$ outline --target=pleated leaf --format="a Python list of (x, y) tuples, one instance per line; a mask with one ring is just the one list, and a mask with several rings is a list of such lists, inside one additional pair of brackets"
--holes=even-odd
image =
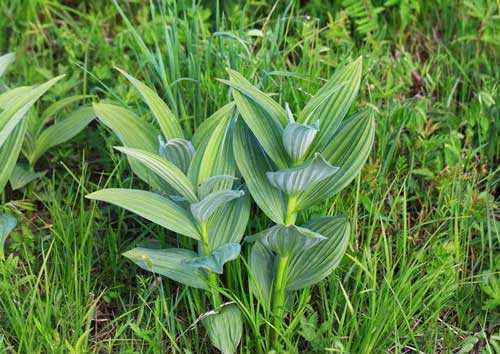
[(240, 198), (235, 199), (227, 203), (215, 211), (209, 221), (208, 227), (209, 233), (209, 238), (208, 238), (210, 249), (215, 249), (227, 243), (239, 243), (243, 236), (249, 219), (251, 202), (249, 196), (245, 195)]
[(10, 233), (15, 227), (17, 223), (16, 219), (12, 216), (7, 214), (0, 214), (0, 259), (4, 259), (4, 252), (5, 242), (7, 238)]
[(192, 214), (197, 221), (201, 223), (206, 222), (218, 208), (231, 201), (244, 195), (244, 191), (222, 190), (210, 194), (200, 201), (196, 203), (190, 204), (190, 209)]
[(297, 252), (291, 256), (287, 270), (287, 289), (292, 290), (301, 289), (312, 285), (320, 281), (329, 275), (339, 264), (344, 254), (347, 247), (350, 233), (350, 227), (346, 218), (342, 217), (320, 217), (302, 226), (313, 231), (327, 238), (327, 239), (305, 250)]
[(333, 77), (319, 90), (315, 96), (310, 99), (300, 114), (298, 121), (301, 123), (310, 123), (319, 120), (320, 124), (319, 131), (314, 141), (313, 146), (311, 151), (321, 151), (331, 140), (333, 136), (341, 125), (342, 121), (349, 110), (358, 93), (360, 85), (362, 70), (362, 59), (360, 56), (358, 59), (347, 65), (334, 73)]
[(244, 238), (246, 241), (253, 242), (257, 241), (262, 243), (267, 248), (279, 255), (285, 257), (302, 251), (310, 248), (320, 242), (326, 239), (325, 237), (318, 233), (305, 228), (294, 225), (287, 226), (281, 225), (276, 225), (255, 235)]
[(3, 145), (9, 136), (19, 123), (25, 116), (28, 111), (40, 97), (58, 81), (64, 76), (59, 76), (35, 87), (28, 91), (21, 94), (14, 98), (10, 105), (9, 103), (4, 111), (0, 112), (0, 148)]
[(0, 57), (0, 77), (2, 77), (7, 68), (15, 59), (15, 54), (13, 53), (8, 53), (1, 56)]
[(283, 223), (286, 208), (283, 193), (270, 185), (266, 176), (266, 171), (272, 170), (273, 166), (267, 157), (260, 148), (258, 143), (252, 134), (242, 121), (238, 121), (236, 127), (233, 140), (234, 142), (233, 146), (235, 159), (239, 170), (242, 175), (253, 198), (261, 210), (272, 220), (278, 224)]
[(111, 188), (112, 189), (104, 189), (85, 196), (89, 199), (98, 200), (113, 204), (128, 210), (145, 218), (146, 219), (175, 232), (198, 240), (200, 239), (199, 233), (191, 217), (188, 212), (170, 200), (155, 193), (140, 190)]
[(173, 280), (194, 288), (205, 289), (209, 288), (205, 273), (201, 270), (186, 264), (186, 260), (192, 259), (196, 257), (196, 253), (190, 250), (173, 248), (171, 249), (149, 249), (139, 247), (126, 252), (123, 255), (145, 270), (167, 277)]
[(208, 178), (200, 184), (198, 186), (198, 194), (200, 198), (204, 198), (205, 197), (209, 194), (218, 190), (218, 187), (220, 183), (227, 183), (225, 182), (231, 183), (239, 179), (235, 177), (227, 175), (218, 175), (216, 176), (212, 176)]
[(276, 257), (269, 248), (265, 247), (261, 242), (255, 242), (252, 246), (249, 260), (250, 272), (250, 279), (249, 281), (251, 289), (264, 306), (271, 304), (271, 297), (272, 285), (274, 277), (274, 270)]
[(228, 262), (237, 258), (240, 252), (241, 248), (240, 243), (228, 243), (219, 247), (213, 251), (210, 255), (204, 256), (200, 256), (185, 260), (186, 264), (192, 267), (208, 270), (219, 274), (223, 274), (223, 266)]
[(14, 130), (0, 149), (0, 194), (2, 193), (14, 169), (23, 145), (27, 129), (27, 121), (23, 120)]
[(283, 132), (283, 145), (289, 156), (292, 161), (300, 161), (306, 154), (316, 135), (319, 130), (315, 127), (310, 125), (297, 123), (290, 121), (286, 127)]
[(351, 182), (361, 170), (369, 155), (373, 144), (375, 132), (375, 125), (373, 114), (368, 111), (364, 111), (355, 115), (343, 123), (337, 134), (332, 139), (330, 143), (322, 154), (327, 161), (331, 164), (340, 167), (337, 173), (304, 192), (300, 194), (297, 201), (299, 210), (303, 210), (329, 198), (339, 192)]
[(159, 125), (164, 136), (168, 139), (179, 138), (183, 138), (184, 136), (182, 128), (178, 120), (165, 103), (157, 94), (156, 92), (143, 83), (122, 70), (118, 69), (134, 86), (139, 92), (145, 102), (151, 110)]
[(202, 320), (202, 322), (208, 334), (212, 344), (223, 354), (232, 354), (236, 353), (242, 334), (243, 328), (243, 324), (240, 311), (236, 305), (230, 304), (223, 307), (212, 314), (210, 314)]
[(195, 189), (191, 182), (176, 165), (160, 156), (143, 150), (124, 147), (116, 147), (116, 149), (134, 158), (148, 168), (154, 173), (156, 174), (168, 184), (178, 193), (191, 203), (198, 201), (196, 196)]
[(94, 110), (90, 107), (82, 107), (69, 114), (67, 117), (44, 130), (36, 140), (34, 149), (29, 158), (30, 165), (33, 166), (36, 162), (46, 151), (55, 146), (66, 142), (73, 138), (89, 125), (94, 120), (95, 116)]
[(25, 164), (18, 164), (14, 168), (9, 178), (10, 185), (13, 190), (17, 190), (22, 188), (31, 182), (45, 175), (45, 172), (35, 172), (32, 168)]
[(175, 138), (166, 141), (160, 140), (159, 145), (159, 151), (160, 155), (170, 161), (175, 165), (185, 174), (188, 170), (192, 159), (195, 153), (194, 145), (188, 140), (180, 138)]
[(233, 91), (233, 97), (239, 112), (243, 119), (255, 136), (267, 154), (279, 168), (285, 168), (288, 163), (288, 158), (282, 140), (283, 129), (288, 121), (286, 111), (278, 104), (268, 96), (254, 87), (244, 78), (238, 73), (234, 71), (229, 71), (230, 81), (226, 83), (232, 87)]
[[(144, 120), (141, 119), (128, 109), (112, 104), (98, 103), (93, 106), (95, 112), (99, 120), (106, 126), (115, 133), (124, 146), (131, 148), (140, 149), (152, 153), (158, 153), (158, 146), (157, 137), (159, 132), (151, 125)], [(158, 176), (152, 173), (144, 166), (133, 158), (129, 158), (130, 165), (134, 173), (141, 179), (155, 188), (162, 189), (164, 185)]]
[(336, 173), (340, 168), (333, 166), (324, 159), (320, 154), (316, 154), (312, 160), (298, 167), (272, 172), (267, 172), (266, 175), (271, 185), (284, 192), (290, 194), (294, 194), (302, 192)]

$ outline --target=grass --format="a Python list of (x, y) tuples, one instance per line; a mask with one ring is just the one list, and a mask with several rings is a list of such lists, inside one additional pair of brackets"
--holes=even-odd
[[(281, 92), (274, 98), (298, 108), (345, 59), (364, 55), (363, 83), (357, 106), (371, 106), (378, 112), (375, 148), (361, 175), (347, 189), (323, 205), (298, 216), (302, 221), (314, 214), (344, 214), (356, 221), (347, 254), (338, 270), (324, 282), (295, 296), (296, 308), (280, 333), (289, 351), (366, 353), (371, 352), (476, 352), (493, 353), (499, 350), (498, 280), (500, 267), (497, 191), (499, 154), (498, 133), (498, 4), (493, 1), (404, 2), (374, 10), (382, 1), (365, 1), (365, 15), (355, 15), (347, 1), (294, 3), (279, 2), (274, 6), (261, 2), (210, 2), (205, 7), (187, 2), (136, 1), (113, 3), (34, 0), (23, 2), (6, 0), (0, 11), (0, 52), (15, 51), (18, 59), (3, 81), (14, 86), (37, 82), (63, 72), (79, 83), (70, 93), (94, 95), (89, 101), (108, 98), (147, 113), (136, 94), (113, 67), (117, 66), (155, 87), (190, 131), (229, 99), (228, 90), (217, 78), (227, 78), (226, 67), (238, 70), (267, 92)], [(39, 168), (50, 172), (20, 192), (7, 190), (3, 199), (22, 221), (6, 247), (10, 257), (0, 264), (0, 352), (210, 352), (210, 345), (199, 319), (199, 296), (193, 291), (140, 270), (120, 255), (137, 244), (177, 242), (166, 231), (120, 209), (107, 205), (90, 203), (82, 196), (103, 187), (128, 187), (142, 184), (131, 173), (125, 159), (111, 148), (118, 140), (104, 128), (94, 124), (70, 143), (55, 149), (39, 161)], [(247, 354), (269, 350), (266, 328), (273, 320), (248, 290), (244, 257), (230, 264), (224, 274), (227, 296), (238, 303), (246, 321), (240, 351)], [(265, 216), (253, 215), (247, 234), (265, 226)], [(57, 96), (57, 88), (39, 104), (46, 108)], [(360, 24), (364, 16), (377, 25), (370, 32)]]

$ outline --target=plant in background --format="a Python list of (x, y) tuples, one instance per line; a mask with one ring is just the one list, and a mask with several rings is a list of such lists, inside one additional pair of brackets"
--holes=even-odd
[(340, 216), (325, 216), (314, 219), (300, 226), (296, 225), (297, 213), (326, 200), (349, 184), (358, 173), (368, 157), (374, 140), (374, 120), (371, 111), (362, 111), (344, 119), (359, 90), (362, 68), (362, 62), (360, 58), (336, 72), (333, 76), (295, 117), (288, 107), (284, 109), (270, 97), (253, 86), (237, 72), (229, 71), (230, 81), (225, 81), (232, 89), (233, 97), (243, 121), (238, 121), (233, 139), (234, 154), (237, 165), (255, 202), (276, 225), (247, 238), (254, 243), (251, 252), (250, 264), (253, 290), (264, 305), (270, 304), (276, 341), (274, 346), (279, 347), (277, 335), (280, 331), (289, 296), (292, 291), (308, 287), (327, 277), (339, 263), (347, 247), (350, 228), (347, 218)]
[[(43, 174), (34, 171), (33, 167), (38, 160), (47, 150), (72, 138), (87, 126), (92, 120), (94, 115), (90, 107), (82, 107), (70, 113), (68, 117), (56, 123), (45, 129), (46, 125), (64, 108), (73, 103), (80, 100), (86, 96), (71, 96), (56, 102), (50, 106), (39, 116), (33, 107), (39, 98), (57, 82), (63, 77), (59, 76), (42, 84), (34, 86), (23, 86), (6, 90), (0, 94), (0, 195), (9, 181), (13, 189), (19, 189)], [(9, 215), (3, 213), (0, 217), (0, 257), (3, 257), (3, 246), (7, 236), (16, 225), (15, 219)], [(0, 57), (0, 78), (15, 58), (14, 53), (10, 53)], [(30, 164), (19, 163), (19, 157), (22, 153)]]
[(235, 304), (225, 303), (219, 290), (221, 286), (218, 276), (222, 273), (224, 264), (238, 257), (240, 250), (240, 241), (243, 235), (249, 218), (250, 202), (241, 189), (236, 186), (236, 169), (231, 146), (231, 132), (237, 112), (233, 103), (227, 104), (215, 113), (202, 124), (189, 142), (178, 120), (155, 92), (128, 74), (124, 74), (140, 93), (159, 125), (161, 131), (129, 110), (113, 104), (101, 103), (94, 106), (96, 114), (101, 122), (115, 132), (125, 147), (116, 148), (126, 154), (134, 172), (152, 187), (154, 192), (132, 189), (106, 189), (90, 194), (87, 198), (108, 202), (129, 210), (171, 231), (195, 241), (182, 243), (183, 248), (151, 249), (137, 247), (123, 254), (142, 268), (167, 277), (188, 286), (209, 291), (211, 298), (212, 310), (203, 315), (203, 323), (213, 344), (224, 353), (233, 353), (236, 349), (242, 333), (242, 321), (240, 311)]

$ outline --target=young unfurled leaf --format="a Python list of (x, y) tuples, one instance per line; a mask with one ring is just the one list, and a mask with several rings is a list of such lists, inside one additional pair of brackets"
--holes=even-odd
[(294, 225), (284, 226), (286, 225), (276, 225), (252, 236), (246, 237), (245, 240), (251, 242), (257, 241), (262, 243), (266, 247), (281, 256), (286, 257), (290, 255), (299, 253), (310, 248), (320, 242), (327, 238), (318, 233), (305, 228)]
[(324, 159), (320, 154), (316, 154), (312, 160), (298, 167), (272, 172), (267, 172), (266, 175), (272, 186), (289, 194), (295, 194), (304, 191), (319, 182), (331, 176), (337, 172), (339, 168), (333, 166)]
[(375, 125), (373, 115), (368, 111), (363, 111), (344, 122), (330, 143), (322, 154), (327, 161), (332, 164), (339, 167), (339, 171), (332, 176), (319, 183), (298, 196), (298, 210), (303, 210), (308, 208), (315, 204), (330, 198), (336, 193), (340, 191), (352, 181), (360, 171), (367, 159), (371, 150), (373, 144), (375, 132)]
[(159, 154), (177, 166), (184, 174), (187, 173), (189, 167), (192, 159), (195, 153), (194, 145), (190, 141), (180, 138), (176, 138), (165, 141), (160, 138), (159, 147)]
[(300, 161), (306, 154), (316, 135), (318, 131), (317, 127), (312, 126), (305, 124), (301, 124), (290, 121), (287, 125), (283, 132), (283, 143), (284, 147), (292, 161)]
[(243, 325), (240, 311), (236, 305), (231, 304), (215, 310), (215, 313), (208, 315), (202, 322), (208, 334), (213, 345), (224, 354), (235, 354), (241, 338)]
[(145, 102), (148, 105), (159, 124), (163, 135), (168, 139), (179, 138), (183, 138), (184, 136), (181, 125), (178, 120), (161, 98), (154, 91), (144, 84), (121, 69), (118, 69), (136, 88), (139, 91)]
[(244, 195), (244, 191), (223, 190), (214, 192), (205, 197), (204, 199), (196, 203), (191, 204), (190, 208), (193, 215), (196, 220), (201, 223), (206, 222), (215, 211), (217, 209), (226, 203), (232, 200), (240, 197)]
[(229, 182), (233, 182), (239, 179), (235, 177), (227, 175), (216, 175), (218, 176), (213, 176), (208, 178), (204, 181), (198, 186), (198, 195), (201, 199), (205, 197), (209, 194), (218, 190), (220, 190), (218, 186), (222, 183)]
[(191, 182), (176, 165), (160, 156), (143, 150), (124, 147), (116, 147), (116, 149), (136, 159), (147, 167), (153, 172), (155, 173), (167, 183), (177, 192), (184, 197), (190, 202), (196, 202), (199, 200), (196, 196), (195, 189)]
[(265, 172), (270, 170), (274, 167), (267, 157), (259, 147), (259, 145), (252, 134), (242, 121), (238, 121), (235, 130), (234, 142), (233, 146), (235, 159), (239, 170), (242, 175), (253, 198), (261, 210), (272, 220), (276, 223), (282, 224), (286, 211), (284, 196), (281, 191), (271, 186), (266, 176)]
[(199, 269), (186, 264), (186, 260), (192, 259), (197, 257), (196, 253), (189, 250), (172, 248), (170, 249), (149, 249), (139, 247), (125, 252), (123, 255), (128, 258), (142, 268), (148, 271), (165, 276), (173, 280), (195, 288), (205, 289), (209, 288), (205, 273)]
[(7, 237), (10, 233), (15, 227), (17, 223), (15, 218), (13, 216), (6, 214), (0, 214), (0, 260), (4, 258), (4, 247)]
[(31, 182), (45, 175), (45, 172), (35, 172), (29, 165), (17, 163), (9, 178), (9, 181), (12, 189), (15, 190), (22, 188)]
[(13, 53), (8, 53), (1, 56), (0, 57), (0, 77), (2, 77), (7, 68), (15, 59), (15, 54)]
[(196, 226), (188, 212), (170, 200), (155, 193), (140, 190), (111, 188), (112, 189), (104, 189), (85, 196), (89, 199), (98, 200), (113, 204), (133, 212), (157, 224), (180, 234), (199, 240), (200, 236)]
[(185, 260), (185, 264), (198, 268), (202, 268), (219, 274), (223, 274), (223, 268), (224, 264), (228, 262), (237, 258), (240, 252), (241, 248), (240, 243), (227, 243), (214, 250), (210, 255), (204, 256), (200, 256)]

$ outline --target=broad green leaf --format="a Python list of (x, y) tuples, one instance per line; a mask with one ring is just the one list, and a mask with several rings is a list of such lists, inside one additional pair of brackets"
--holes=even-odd
[(362, 57), (359, 58), (341, 69), (336, 71), (333, 76), (318, 92), (315, 96), (311, 98), (299, 115), (299, 123), (308, 123), (319, 120), (320, 126), (318, 133), (311, 148), (310, 153), (321, 151), (329, 143), (341, 124), (343, 119), (349, 110), (358, 93), (360, 85), (362, 70)]
[(191, 203), (190, 208), (191, 212), (196, 220), (201, 223), (206, 222), (218, 208), (231, 201), (244, 195), (243, 191), (224, 190), (220, 190), (210, 194), (200, 201), (196, 203)]
[(272, 285), (274, 277), (274, 269), (276, 256), (260, 242), (255, 242), (251, 249), (249, 264), (250, 266), (250, 286), (254, 294), (259, 298), (261, 303), (265, 306), (269, 306), (271, 302), (271, 297)]
[(170, 161), (180, 169), (183, 173), (187, 173), (188, 170), (193, 157), (195, 153), (194, 145), (188, 140), (180, 138), (175, 138), (165, 141), (161, 138), (159, 144), (159, 154), (165, 158)]
[(148, 249), (139, 247), (126, 252), (123, 255), (145, 270), (161, 275), (165, 276), (173, 280), (194, 288), (205, 289), (209, 289), (205, 273), (201, 270), (186, 264), (186, 260), (191, 259), (197, 256), (195, 252), (189, 250), (172, 248), (170, 249)]
[[(115, 133), (124, 146), (131, 148), (139, 149), (158, 154), (158, 144), (157, 140), (158, 132), (155, 128), (144, 120), (139, 118), (132, 111), (116, 105), (100, 103), (94, 105), (94, 111), (101, 122)], [(158, 177), (133, 158), (129, 158), (130, 165), (134, 173), (141, 179), (155, 188), (163, 189), (164, 185)]]
[(7, 237), (10, 233), (15, 227), (17, 223), (15, 218), (13, 216), (6, 214), (0, 214), (0, 259), (4, 259), (4, 248)]
[(230, 102), (224, 106), (214, 114), (208, 118), (203, 121), (197, 128), (194, 133), (192, 140), (193, 145), (197, 148), (201, 145), (203, 141), (207, 140), (208, 138), (213, 132), (218, 125), (221, 119), (225, 116), (226, 112), (233, 112), (235, 108), (234, 102)]
[[(235, 165), (232, 152), (231, 135), (233, 118), (235, 114), (235, 106), (227, 105), (217, 111), (213, 116), (219, 116), (219, 122), (213, 131), (206, 138), (198, 148), (189, 169), (188, 175), (193, 182), (198, 185), (210, 177), (218, 175), (234, 175), (235, 169)], [(220, 190), (232, 188), (233, 181), (221, 181), (216, 188)]]
[(90, 107), (82, 107), (69, 114), (66, 118), (54, 124), (43, 131), (35, 142), (35, 150), (30, 154), (29, 159), (30, 165), (33, 166), (36, 162), (46, 151), (55, 146), (68, 141), (74, 137), (89, 125), (94, 120), (95, 116), (94, 110)]
[(17, 163), (10, 176), (9, 181), (12, 189), (15, 190), (22, 188), (31, 182), (45, 175), (45, 172), (38, 172), (34, 171), (31, 167), (25, 164), (21, 164)]
[(30, 129), (30, 131), (35, 133), (37, 136), (43, 128), (47, 123), (50, 120), (62, 110), (70, 105), (74, 103), (82, 100), (86, 98), (91, 97), (90, 95), (74, 95), (72, 96), (66, 97), (59, 100), (50, 105), (43, 113), (40, 119), (38, 119), (33, 130)]
[(282, 224), (286, 213), (286, 207), (283, 193), (270, 185), (266, 176), (266, 171), (272, 170), (273, 166), (267, 157), (260, 148), (258, 143), (252, 134), (242, 121), (238, 121), (236, 125), (233, 141), (234, 155), (238, 168), (243, 177), (250, 192), (253, 198), (261, 210), (272, 220), (278, 224)]
[(240, 243), (228, 243), (219, 247), (213, 251), (210, 255), (204, 256), (200, 256), (184, 260), (186, 264), (192, 267), (199, 268), (211, 271), (219, 274), (223, 274), (223, 266), (228, 262), (237, 258), (240, 252), (241, 248)]
[(15, 59), (15, 54), (13, 53), (8, 53), (1, 56), (0, 57), (0, 77), (2, 77), (7, 68)]
[(135, 87), (140, 93), (145, 102), (151, 110), (159, 125), (164, 136), (168, 139), (179, 138), (183, 138), (184, 136), (181, 126), (176, 116), (171, 111), (162, 99), (158, 96), (156, 92), (144, 84), (121, 69), (118, 69)]
[(198, 185), (198, 194), (200, 198), (204, 198), (208, 195), (218, 190), (217, 186), (222, 182), (231, 182), (231, 183), (239, 179), (235, 177), (227, 175), (216, 175), (218, 176), (213, 176), (208, 178), (204, 181)]
[(290, 121), (286, 127), (283, 133), (283, 143), (284, 147), (292, 161), (300, 161), (306, 154), (318, 131), (317, 127), (305, 124), (301, 124)]
[(331, 164), (340, 168), (338, 172), (299, 195), (297, 202), (298, 210), (306, 209), (319, 202), (324, 201), (340, 191), (350, 183), (360, 171), (367, 159), (371, 150), (373, 144), (375, 132), (375, 125), (373, 114), (368, 111), (364, 111), (355, 115), (351, 118), (345, 121), (323, 153), (322, 151), (322, 156)]
[(215, 249), (224, 244), (233, 242), (238, 243), (241, 241), (249, 219), (251, 202), (250, 198), (245, 194), (243, 197), (235, 199), (227, 203), (223, 206), (215, 211), (208, 224), (209, 236), (209, 243), (210, 249)]
[(143, 150), (124, 147), (116, 147), (116, 149), (134, 158), (160, 177), (176, 191), (187, 200), (192, 203), (199, 200), (196, 196), (195, 189), (191, 182), (182, 172), (178, 167), (171, 162), (160, 156)]
[(327, 238), (327, 239), (305, 250), (300, 250), (291, 256), (287, 270), (287, 289), (294, 290), (304, 288), (312, 285), (327, 277), (340, 262), (346, 250), (350, 233), (350, 227), (346, 218), (342, 217), (321, 217), (303, 225), (303, 228), (311, 230)]
[(312, 187), (319, 182), (331, 176), (337, 172), (339, 168), (333, 166), (324, 159), (320, 154), (316, 154), (313, 159), (297, 167), (273, 172), (267, 172), (266, 175), (271, 185), (276, 188), (291, 195), (304, 191), (307, 189)]
[(14, 100), (25, 95), (33, 89), (33, 86), (20, 86), (22, 87), (18, 87), (10, 89), (0, 94), (0, 111), (5, 109), (14, 102)]
[(14, 130), (8, 138), (4, 145), (0, 149), (0, 194), (2, 193), (15, 167), (20, 153), (22, 148), (27, 129), (27, 123), (24, 119)]
[(243, 325), (240, 311), (236, 305), (232, 304), (223, 307), (201, 320), (208, 334), (213, 345), (224, 354), (231, 354), (236, 353), (242, 335)]
[(284, 226), (286, 225), (276, 225), (254, 235), (246, 237), (245, 240), (251, 242), (257, 241), (262, 243), (267, 248), (279, 255), (284, 257), (301, 252), (309, 248), (326, 239), (325, 237), (318, 233), (305, 228), (294, 225)]
[(18, 96), (7, 106), (5, 110), (0, 113), (0, 148), (3, 145), (9, 136), (19, 123), (25, 116), (28, 111), (40, 97), (58, 81), (64, 76), (59, 76), (57, 77), (37, 86), (26, 92), (24, 92)]
[(141, 216), (155, 223), (175, 232), (195, 239), (200, 240), (200, 236), (198, 230), (188, 212), (170, 200), (155, 193), (140, 190), (128, 189), (118, 189), (113, 188), (109, 189), (104, 189), (85, 196), (89, 199), (98, 200), (113, 204), (128, 210)]
[(230, 71), (230, 82), (225, 82), (233, 88), (233, 97), (239, 112), (245, 122), (258, 140), (264, 150), (279, 168), (285, 168), (288, 164), (288, 158), (282, 140), (283, 128), (287, 123), (287, 116), (285, 110), (271, 98), (254, 87), (245, 79), (241, 75), (234, 71)]

